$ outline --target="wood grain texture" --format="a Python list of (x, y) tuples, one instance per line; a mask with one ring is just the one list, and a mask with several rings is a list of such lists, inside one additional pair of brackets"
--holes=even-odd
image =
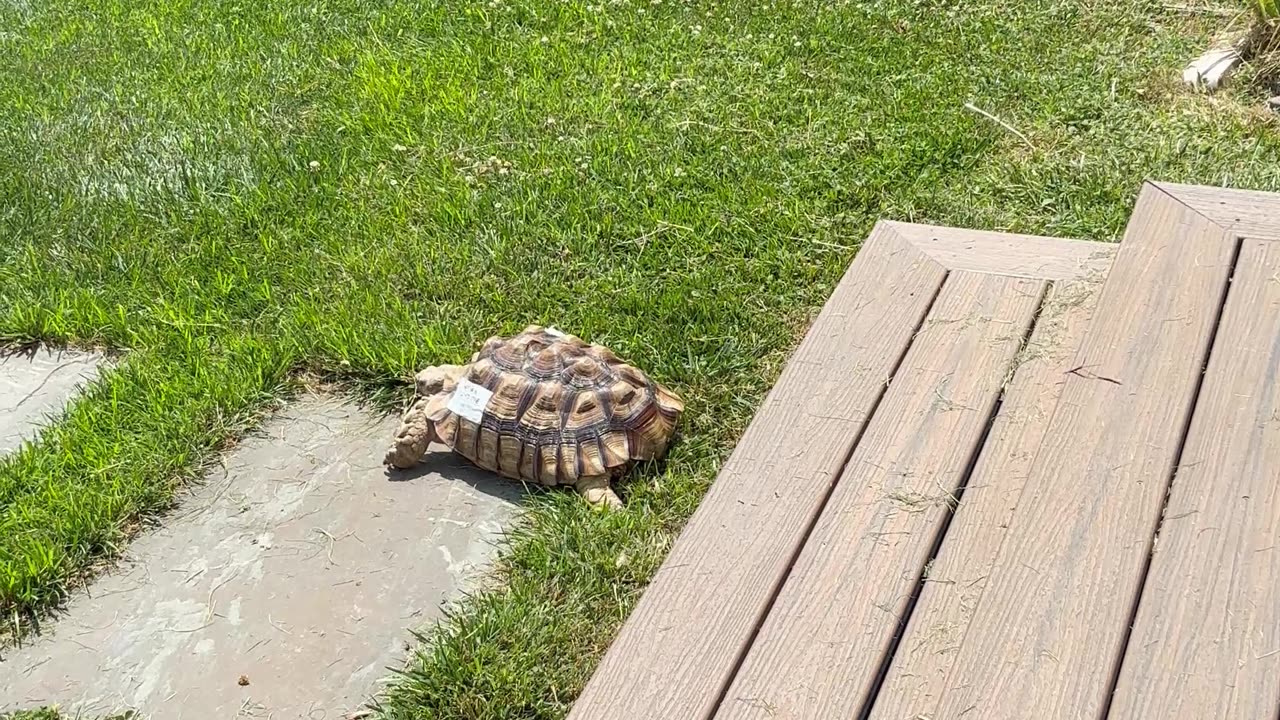
[(1109, 266), (1116, 251), (1117, 245), (1096, 242), (895, 222), (888, 224), (905, 239), (949, 269), (1052, 280), (1067, 280), (1097, 274)]
[(883, 660), (987, 426), (1002, 387), (1038, 307), (1046, 285), (1045, 281), (963, 272), (952, 272), (826, 506), (715, 717), (719, 720), (815, 720), (857, 717), (869, 698)]
[(871, 720), (898, 720), (935, 717), (945, 682), (971, 621), (1038, 452), (1064, 386), (1063, 379), (1072, 367), (1100, 298), (1103, 275), (1053, 284), (1028, 342), (1016, 361), (1016, 371), (1005, 390), (1003, 401), (939, 551), (931, 568), (870, 714)]
[(1245, 240), (1178, 472), (1173, 484), (1109, 717), (1117, 719), (1174, 718), (1275, 718), (1280, 710), (1280, 499), (1280, 293), (1280, 242)]
[(876, 227), (789, 362), (572, 709), (571, 720), (700, 720), (708, 718), (872, 411), (943, 282), (947, 272), (883, 226)]
[(1006, 538), (945, 685), (936, 718), (1026, 718), (1033, 707), (1037, 718), (1098, 718), (1105, 706), (1156, 526), (1230, 272), (1236, 244), (1219, 226), (1149, 185), (1143, 191), (1105, 284), (1089, 333), (1065, 384)]
[(1154, 186), (1238, 236), (1250, 236), (1275, 240), (1280, 239), (1280, 194), (1207, 186), (1166, 183), (1155, 183)]

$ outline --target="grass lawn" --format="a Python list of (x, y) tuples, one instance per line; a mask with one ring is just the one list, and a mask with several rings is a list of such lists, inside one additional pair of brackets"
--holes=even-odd
[[(619, 514), (592, 513), (573, 493), (539, 493), (501, 560), (494, 587), (462, 603), (393, 686), (382, 712), (389, 718), (561, 718), (803, 331), (877, 217), (1107, 240), (1118, 236), (1143, 178), (1280, 189), (1280, 131), (1274, 118), (1235, 101), (1187, 96), (1172, 81), (1221, 19), (1152, 2), (867, 0), (863, 1), (518, 0), (245, 2), (241, 0), (0, 0), (0, 341), (104, 346), (122, 351), (120, 361), (37, 443), (0, 461), (0, 613), (22, 628), (39, 618), (208, 462), (308, 374), (324, 374), (386, 408), (404, 399), (417, 368), (466, 358), (484, 337), (541, 321), (607, 344), (678, 391), (690, 406), (668, 464), (638, 471)], [(963, 107), (967, 102), (1002, 117), (1027, 141)]]

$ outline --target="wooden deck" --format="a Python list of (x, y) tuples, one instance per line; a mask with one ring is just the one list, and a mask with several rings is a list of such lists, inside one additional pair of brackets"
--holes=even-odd
[(1148, 183), (1119, 245), (889, 223), (878, 224), (798, 349), (573, 708), (570, 720), (989, 720), (1007, 718), (1276, 718), (1280, 711), (1280, 195)]

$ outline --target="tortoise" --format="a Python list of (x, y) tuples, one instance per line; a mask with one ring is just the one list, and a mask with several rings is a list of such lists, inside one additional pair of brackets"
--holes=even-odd
[(403, 470), (419, 462), (432, 442), (439, 442), (478, 466), (506, 478), (550, 486), (571, 485), (594, 506), (620, 507), (621, 503), (610, 482), (635, 462), (662, 458), (668, 447), (684, 405), (680, 397), (601, 345), (591, 344), (554, 328), (531, 325), (512, 337), (491, 336), (466, 365), (443, 365), (425, 368), (416, 375), (416, 398), (403, 417), (383, 464)]

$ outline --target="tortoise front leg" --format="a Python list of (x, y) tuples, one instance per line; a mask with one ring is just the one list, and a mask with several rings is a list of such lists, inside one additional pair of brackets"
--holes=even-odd
[(574, 485), (577, 490), (592, 506), (618, 509), (623, 507), (621, 500), (614, 492), (610, 485), (610, 475), (597, 475), (580, 478)]
[(425, 453), (429, 445), (438, 439), (433, 422), (427, 418), (426, 409), (429, 398), (418, 398), (405, 414), (395, 435), (394, 442), (384, 455), (383, 464), (402, 469), (410, 468), (418, 462)]

